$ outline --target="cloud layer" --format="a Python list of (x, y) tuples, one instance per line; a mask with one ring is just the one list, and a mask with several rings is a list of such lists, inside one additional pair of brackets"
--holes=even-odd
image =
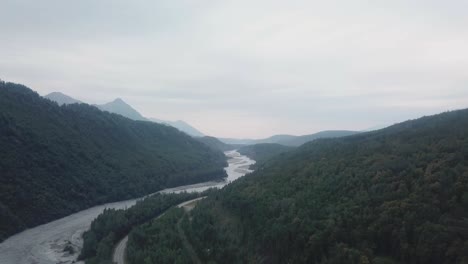
[(181, 0), (153, 1), (93, 0), (71, 1), (47, 0), (41, 1), (1, 0), (0, 17), (0, 78), (25, 84), (43, 93), (60, 91), (87, 102), (104, 102), (120, 96), (146, 116), (168, 119), (183, 119), (208, 134), (226, 137), (261, 137), (279, 133), (305, 134), (327, 129), (363, 129), (447, 110), (468, 107), (468, 17), (465, 13), (468, 8), (467, 1), (382, 1), (268, 1), (264, 0), (250, 1)]

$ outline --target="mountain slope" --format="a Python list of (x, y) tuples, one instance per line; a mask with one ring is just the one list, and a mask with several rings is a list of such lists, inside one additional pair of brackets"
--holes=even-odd
[(84, 104), (77, 104), (58, 106), (22, 85), (0, 82), (0, 154), (0, 240), (22, 229), (33, 226), (100, 203), (140, 196), (168, 187), (193, 183), (225, 177), (223, 168), (226, 164), (226, 158), (221, 152), (213, 150), (176, 129), (150, 122), (133, 121), (115, 114), (103, 112), (92, 106)]
[(179, 120), (171, 122), (172, 121), (166, 121), (168, 124), (178, 129), (183, 132), (195, 137), (203, 137), (204, 135), (204, 134), (195, 128), (184, 121), (180, 120)]
[(174, 127), (185, 133), (194, 137), (204, 137), (205, 135), (201, 132), (195, 128), (184, 121), (180, 120), (176, 121), (172, 121), (162, 120), (154, 118), (150, 118), (150, 120), (157, 123), (164, 124)]
[(324, 138), (331, 138), (342, 137), (352, 135), (359, 133), (359, 132), (354, 131), (340, 130), (332, 130), (328, 131), (322, 131), (314, 134), (294, 137), (290, 138), (286, 138), (276, 141), (276, 143), (288, 146), (299, 146), (306, 143), (317, 139)]
[[(380, 130), (341, 138), (315, 140), (272, 160), (267, 166), (233, 183), (199, 203), (184, 226), (186, 233), (203, 262), (249, 263), (456, 263), (468, 263), (468, 109), (408, 121)], [(146, 244), (146, 249), (157, 248), (157, 244)], [(148, 236), (153, 235), (151, 230), (141, 230)]]
[(296, 147), (308, 142), (321, 138), (331, 138), (347, 136), (356, 134), (361, 132), (354, 131), (340, 130), (330, 130), (328, 131), (323, 131), (316, 133), (308, 135), (299, 136), (289, 135), (276, 135), (263, 139), (240, 139), (224, 138), (220, 138), (221, 141), (228, 144), (244, 144), (249, 145), (267, 143), (271, 143), (280, 144), (286, 146), (291, 146)]
[[(133, 120), (148, 121), (164, 124), (174, 127), (183, 132), (194, 137), (202, 137), (205, 135), (195, 128), (184, 121), (180, 120), (176, 121), (167, 121), (154, 118), (149, 119), (141, 115), (138, 111), (128, 104), (121, 99), (119, 97), (113, 101), (105, 104), (99, 105), (93, 105), (100, 109), (112, 113), (119, 114), (125, 117), (129, 118)], [(82, 102), (64, 94), (59, 92), (53, 92), (43, 97), (56, 102), (60, 105), (66, 104), (81, 103)]]
[(211, 148), (215, 150), (226, 151), (236, 149), (236, 146), (224, 143), (214, 137), (204, 136), (206, 137), (202, 137), (194, 138), (197, 140), (203, 143)]
[(256, 143), (254, 144), (269, 143), (273, 143), (286, 142), (293, 139), (297, 137), (298, 136), (288, 135), (276, 135), (269, 137), (265, 139), (262, 139), (254, 141)]
[(136, 110), (128, 104), (121, 99), (119, 98), (118, 98), (113, 101), (105, 104), (100, 105), (96, 105), (99, 109), (113, 113), (119, 114), (125, 117), (129, 118), (133, 120), (147, 121), (149, 120), (144, 117)]
[(58, 92), (51, 92), (43, 97), (56, 102), (60, 105), (78, 103), (82, 103), (82, 102), (71, 97), (62, 93)]
[(258, 144), (250, 145), (240, 147), (238, 150), (239, 154), (245, 155), (252, 159), (256, 161), (255, 167), (261, 166), (269, 160), (278, 155), (285, 153), (294, 149), (294, 147), (285, 146), (280, 144), (272, 143), (262, 143)]

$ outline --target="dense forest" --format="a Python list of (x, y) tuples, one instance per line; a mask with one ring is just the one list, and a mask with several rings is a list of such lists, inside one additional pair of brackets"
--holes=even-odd
[[(259, 170), (234, 182), (200, 202), (182, 226), (199, 259), (205, 263), (425, 263), (468, 263), (468, 110), (460, 110), (404, 122), (381, 130), (341, 138), (316, 140), (277, 157)], [(147, 225), (139, 231), (138, 240), (146, 242), (143, 249), (129, 245), (141, 259), (149, 258), (164, 242), (157, 238), (160, 230), (174, 230), (176, 223), (174, 219), (160, 224), (168, 225), (153, 229)]]
[(115, 114), (111, 114), (85, 104), (60, 105), (40, 96), (25, 86), (0, 81), (0, 241), (8, 236), (25, 228), (40, 224), (97, 204), (141, 196), (164, 188), (222, 178), (226, 176), (223, 167), (227, 165), (225, 157), (222, 152), (214, 150), (174, 128), (150, 122), (134, 121)]
[(222, 142), (218, 139), (214, 137), (206, 136), (202, 137), (196, 137), (195, 139), (203, 143), (208, 146), (214, 150), (225, 151), (233, 150), (237, 148), (238, 146), (239, 145), (227, 144)]
[(260, 144), (241, 146), (237, 151), (241, 154), (246, 156), (256, 161), (256, 162), (253, 168), (257, 169), (265, 165), (265, 163), (274, 157), (287, 152), (294, 149), (294, 147), (285, 146), (280, 144), (270, 143), (260, 143)]
[(83, 236), (84, 241), (82, 250), (79, 259), (85, 259), (87, 264), (112, 264), (112, 253), (117, 242), (127, 235), (134, 226), (138, 226), (151, 220), (164, 213), (170, 208), (185, 201), (197, 198), (208, 194), (211, 190), (201, 193), (158, 194), (150, 196), (140, 201), (135, 205), (126, 210), (107, 209), (92, 222), (90, 230), (86, 231)]
[(299, 146), (308, 142), (323, 138), (335, 138), (347, 136), (352, 135), (359, 133), (360, 132), (355, 131), (341, 130), (330, 130), (328, 131), (323, 131), (309, 135), (296, 136), (291, 138), (286, 138), (277, 142), (277, 143), (288, 146)]
[[(184, 244), (184, 236), (180, 234), (183, 223), (188, 224), (187, 216), (183, 209), (179, 208), (172, 208), (162, 217), (133, 229), (129, 236), (129, 240), (126, 252), (126, 259), (129, 264), (150, 264), (154, 263), (163, 264), (184, 264), (197, 262), (192, 260), (189, 252)], [(145, 232), (149, 232), (153, 235), (150, 236)]]
[(299, 136), (283, 134), (279, 135), (274, 135), (267, 138), (261, 139), (243, 139), (223, 138), (219, 139), (224, 143), (236, 145), (240, 146), (245, 145), (251, 145), (258, 144), (271, 143), (280, 144), (285, 146), (296, 147), (306, 143), (317, 139), (326, 138), (334, 138), (352, 135), (359, 133), (361, 133), (357, 131), (339, 130), (327, 130), (311, 134)]

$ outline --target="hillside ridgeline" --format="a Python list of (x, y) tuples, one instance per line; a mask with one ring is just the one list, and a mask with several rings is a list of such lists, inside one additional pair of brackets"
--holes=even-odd
[(226, 159), (222, 152), (213, 150), (177, 129), (151, 122), (135, 121), (118, 115), (100, 111), (95, 107), (84, 104), (59, 105), (40, 96), (28, 88), (19, 84), (0, 82), (0, 154), (0, 240), (23, 229), (37, 225), (98, 204), (141, 196), (168, 187), (219, 179), (226, 176), (223, 167), (227, 164)]
[[(276, 157), (260, 170), (240, 179), (202, 201), (191, 212), (190, 221), (185, 221), (184, 231), (202, 262), (209, 263), (432, 263), (468, 263), (468, 110), (460, 110), (408, 121), (381, 130), (341, 138), (316, 140)], [(156, 234), (147, 226), (141, 230), (139, 239), (146, 242), (144, 251), (138, 251), (133, 245), (129, 245), (141, 259), (154, 257), (149, 253), (160, 246), (157, 240), (144, 240)]]

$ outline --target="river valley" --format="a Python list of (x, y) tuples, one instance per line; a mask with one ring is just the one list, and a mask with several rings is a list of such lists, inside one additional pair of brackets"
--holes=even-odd
[[(76, 259), (81, 249), (82, 243), (82, 235), (89, 227), (92, 221), (106, 208), (124, 209), (133, 206), (140, 198), (128, 200), (100, 205), (81, 211), (60, 219), (29, 229), (10, 237), (0, 244), (0, 263), (5, 264), (15, 264), (19, 263), (24, 264), (64, 264), (79, 263)], [(163, 193), (176, 193), (185, 191), (190, 192), (200, 192), (214, 187), (220, 188), (241, 177), (250, 172), (249, 166), (253, 165), (256, 162), (249, 158), (240, 154), (236, 151), (228, 151), (224, 153), (228, 158), (228, 165), (225, 169), (228, 176), (225, 181), (217, 182), (208, 182), (171, 188), (159, 191)], [(64, 252), (66, 246), (73, 248), (73, 252)]]

